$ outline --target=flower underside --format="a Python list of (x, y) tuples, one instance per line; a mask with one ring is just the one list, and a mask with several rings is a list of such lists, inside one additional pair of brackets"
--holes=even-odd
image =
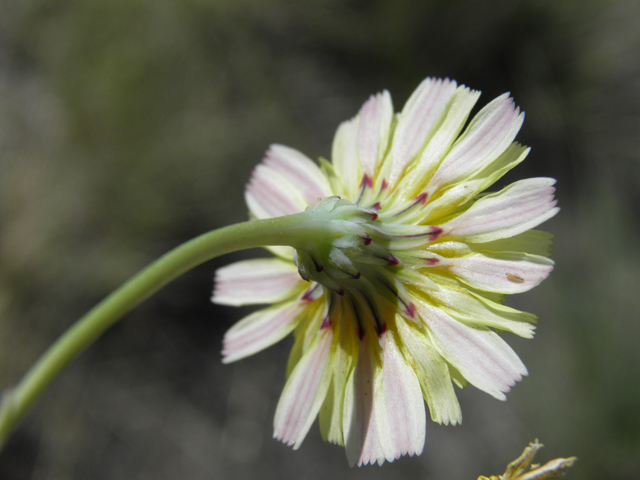
[[(426, 285), (430, 281), (420, 273), (420, 269), (441, 264), (440, 257), (427, 251), (416, 250), (416, 246), (422, 246), (438, 238), (442, 232), (440, 227), (407, 225), (389, 222), (387, 217), (376, 213), (384, 210), (378, 200), (366, 209), (337, 197), (329, 197), (320, 201), (316, 206), (307, 208), (307, 212), (321, 226), (302, 249), (297, 249), (293, 259), (303, 280), (318, 282), (302, 297), (310, 300), (320, 285), (326, 288), (325, 293), (329, 300), (329, 308), (321, 328), (327, 328), (332, 322), (331, 317), (342, 296), (350, 303), (357, 323), (354, 327), (361, 341), (367, 331), (374, 331), (379, 337), (387, 331), (387, 318), (399, 312), (407, 318), (414, 320), (416, 316), (416, 307), (403, 284), (417, 281)], [(422, 202), (418, 200), (409, 207)], [(397, 214), (389, 217), (392, 221)]]
[(505, 94), (483, 108), (459, 135), (479, 94), (450, 81), (427, 79), (415, 91), (400, 114), (394, 115), (388, 92), (370, 98), (355, 118), (342, 124), (335, 135), (331, 162), (321, 159), (319, 167), (298, 151), (279, 145), (272, 146), (247, 187), (246, 198), (252, 218), (268, 218), (302, 212), (292, 247), (270, 247), (276, 257), (236, 263), (217, 271), (213, 302), (232, 305), (271, 304), (238, 322), (225, 336), (223, 352), (225, 363), (259, 352), (293, 332), (296, 340), (288, 362), (287, 381), (276, 411), (274, 436), (297, 449), (317, 416), (324, 439), (345, 446), (350, 464), (380, 463), (423, 451), (425, 431), (425, 400), (434, 422), (457, 424), (462, 417), (453, 386), (470, 383), (499, 399), (528, 371), (497, 331), (505, 331), (529, 338), (533, 336), (535, 316), (504, 306), (504, 294), (526, 292), (547, 277), (554, 265), (548, 257), (552, 236), (531, 229), (557, 213), (552, 178), (535, 178), (518, 182), (487, 196), (483, 191), (526, 157), (529, 149), (513, 142), (524, 117)]

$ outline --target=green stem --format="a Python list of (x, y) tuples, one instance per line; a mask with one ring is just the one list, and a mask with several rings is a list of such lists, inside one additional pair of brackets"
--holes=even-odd
[(282, 217), (246, 222), (226, 227), (204, 234), (181, 245), (166, 254), (140, 272), (102, 301), (79, 320), (44, 353), (16, 387), (5, 391), (0, 408), (0, 448), (31, 406), (65, 366), (119, 319), (143, 301), (175, 278), (206, 261), (230, 252), (268, 245), (285, 245), (297, 247), (304, 236), (300, 234), (309, 226), (303, 213)]

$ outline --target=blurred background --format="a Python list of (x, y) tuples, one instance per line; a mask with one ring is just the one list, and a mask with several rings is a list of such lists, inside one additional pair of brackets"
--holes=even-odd
[(344, 0), (27, 0), (0, 2), (0, 387), (15, 384), (46, 347), (99, 300), (162, 253), (205, 231), (247, 219), (242, 188), (270, 143), (289, 144), (313, 158), (328, 156), (337, 124), (354, 115), (370, 94), (389, 88), (397, 112), (423, 77), (449, 77), (483, 92), (479, 106), (508, 90), (527, 115), (517, 140), (533, 147), (527, 161), (507, 176), (508, 182), (532, 176), (557, 177), (561, 213), (543, 227), (556, 235), (554, 274), (534, 291), (508, 299), (510, 305), (540, 316), (536, 339), (507, 338), (531, 372), (501, 403), (472, 387), (459, 391), (464, 418), (462, 426), (444, 427), (429, 421), (424, 454), (379, 467), (348, 468), (343, 448), (323, 443), (315, 425), (298, 452), (272, 439), (272, 418), (282, 386), (290, 339), (252, 358), (223, 367), (219, 354), (223, 332), (249, 311), (210, 304), (213, 270), (234, 260), (266, 254), (260, 251), (243, 252), (212, 261), (183, 276), (132, 312), (78, 358), (42, 397), (0, 456), (0, 479), (300, 479), (474, 479), (481, 474), (498, 474), (536, 437), (546, 445), (537, 461), (576, 454), (580, 460), (566, 478), (631, 480), (640, 476), (640, 262), (638, 250), (640, 204), (640, 3), (635, 0), (502, 1)]

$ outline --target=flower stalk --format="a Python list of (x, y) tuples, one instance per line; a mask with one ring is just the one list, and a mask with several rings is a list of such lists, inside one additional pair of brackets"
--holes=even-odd
[(240, 250), (270, 245), (291, 246), (301, 246), (309, 236), (309, 229), (317, 229), (317, 223), (308, 215), (301, 213), (281, 217), (245, 222), (218, 229), (199, 236), (175, 248), (141, 271), (107, 297), (81, 318), (46, 351), (15, 387), (6, 388), (2, 396), (0, 406), (0, 448), (4, 445), (11, 432), (15, 429), (33, 404), (47, 387), (71, 361), (117, 321), (151, 295), (182, 274), (201, 264), (218, 256)]

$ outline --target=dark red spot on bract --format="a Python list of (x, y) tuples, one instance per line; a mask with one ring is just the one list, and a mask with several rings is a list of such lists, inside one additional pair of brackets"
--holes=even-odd
[(427, 193), (422, 193), (413, 199), (410, 205), (404, 209), (393, 215), (395, 216), (399, 216), (403, 215), (420, 206), (425, 206), (428, 195)]
[(407, 315), (411, 318), (414, 318), (416, 310), (415, 304), (412, 302), (410, 302), (407, 306), (406, 304), (406, 308), (404, 312)]
[(302, 273), (299, 270), (299, 274), (301, 278), (305, 281), (310, 282), (310, 279)]
[(424, 258), (426, 265), (431, 266), (438, 264), (441, 261), (437, 258)]
[(329, 317), (325, 317), (322, 322), (320, 326), (320, 330), (324, 330), (330, 328), (332, 324), (332, 322), (330, 318)]
[(381, 186), (381, 190), (384, 190), (388, 188), (388, 181), (387, 183), (386, 179), (383, 179)]
[(376, 327), (376, 331), (378, 335), (378, 337), (380, 337), (387, 331), (387, 327), (386, 323), (382, 323), (381, 325), (377, 326)]
[[(375, 203), (368, 208), (378, 211), (381, 207), (381, 203), (379, 202), (377, 202)], [(377, 215), (376, 213), (376, 218), (374, 218), (374, 220), (377, 219)]]
[(388, 265), (389, 266), (396, 266), (400, 264), (400, 262), (398, 258), (391, 254), (389, 254)]
[(372, 179), (366, 174), (365, 174), (362, 179), (361, 184), (360, 186), (363, 187), (372, 188)]
[(434, 240), (438, 238), (443, 232), (443, 229), (439, 227), (434, 226), (431, 231), (430, 234), (430, 240)]
[(323, 266), (315, 261), (314, 259), (313, 261), (315, 266), (316, 272), (321, 273), (323, 270)]
[(305, 292), (301, 298), (302, 301), (310, 302), (320, 297), (321, 292), (319, 290), (320, 287), (319, 284), (316, 284), (310, 288)]
[(426, 192), (419, 195), (414, 199), (416, 203), (420, 203), (424, 206), (426, 203), (428, 196), (428, 195)]
[(363, 238), (364, 242), (364, 245), (367, 246), (371, 244), (372, 243), (372, 239), (371, 237), (367, 235), (367, 236)]
[(355, 274), (345, 270), (341, 270), (346, 274), (352, 279), (357, 280), (361, 278), (361, 272), (357, 271), (356, 272)]

